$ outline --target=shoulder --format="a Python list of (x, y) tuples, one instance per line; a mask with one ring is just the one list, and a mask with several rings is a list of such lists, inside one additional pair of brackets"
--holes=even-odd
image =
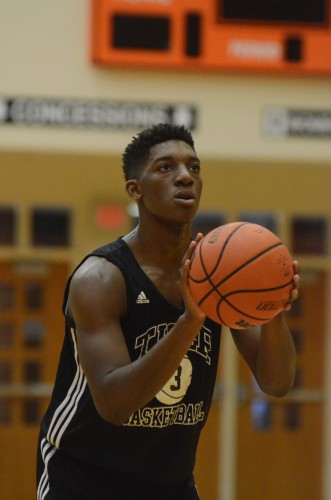
[(125, 309), (126, 295), (126, 289), (124, 277), (121, 270), (113, 263), (102, 257), (89, 256), (74, 273), (71, 280), (69, 294), (69, 301), (70, 309), (77, 307), (81, 308), (88, 308), (97, 304), (101, 307), (109, 308), (110, 301), (113, 305), (117, 304), (117, 307), (121, 310)]
[(120, 269), (116, 265), (105, 258), (101, 256), (94, 256), (92, 255), (87, 258), (76, 270), (73, 275), (71, 280), (72, 284), (91, 282), (96, 282), (99, 284), (106, 283), (116, 277), (122, 276)]

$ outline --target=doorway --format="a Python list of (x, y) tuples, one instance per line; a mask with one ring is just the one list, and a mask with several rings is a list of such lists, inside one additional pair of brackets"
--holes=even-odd
[(37, 441), (40, 420), (47, 406), (55, 377), (64, 331), (61, 312), (62, 298), (68, 274), (68, 265), (63, 262), (48, 262), (33, 260), (0, 262), (0, 448), (0, 484), (2, 500), (34, 500), (36, 495), (35, 473)]

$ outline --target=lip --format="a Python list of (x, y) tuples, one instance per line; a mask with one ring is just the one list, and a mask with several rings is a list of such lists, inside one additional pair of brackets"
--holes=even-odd
[(174, 198), (177, 200), (185, 201), (187, 202), (191, 201), (191, 202), (195, 200), (195, 197), (192, 191), (192, 190), (187, 189), (183, 189), (181, 190), (176, 192)]

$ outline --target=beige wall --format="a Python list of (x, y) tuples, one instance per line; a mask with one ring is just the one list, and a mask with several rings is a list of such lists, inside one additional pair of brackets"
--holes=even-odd
[[(201, 204), (201, 209), (258, 210), (282, 211), (286, 210), (296, 213), (322, 213), (331, 209), (330, 197), (331, 169), (328, 165), (309, 162), (252, 161), (230, 160), (226, 158), (204, 159), (202, 166), (202, 172), (204, 180), (204, 188)], [(16, 201), (40, 204), (59, 204), (78, 205), (94, 201), (107, 200), (127, 204), (129, 200), (125, 192), (120, 155), (73, 154), (23, 151), (0, 151), (1, 171), (0, 195), (2, 203), (11, 203)]]
[[(114, 155), (19, 151), (0, 151), (0, 205), (17, 205), (22, 229), (19, 240), (19, 252), (27, 254), (32, 251), (29, 245), (29, 211), (33, 206), (56, 205), (66, 206), (71, 209), (73, 214), (73, 235), (72, 246), (66, 255), (73, 264), (90, 249), (104, 243), (118, 235), (118, 230), (114, 233), (97, 230), (94, 221), (94, 211), (96, 204), (104, 201), (128, 205), (130, 201), (125, 192), (120, 155)], [(268, 211), (278, 214), (281, 220), (285, 214), (288, 219), (294, 214), (313, 214), (330, 216), (331, 206), (330, 200), (331, 168), (323, 163), (238, 160), (222, 158), (209, 159), (203, 161), (204, 188), (200, 206), (201, 210), (214, 210), (225, 211), (229, 217), (235, 217), (243, 210)], [(40, 253), (44, 256), (57, 254), (63, 257), (63, 251), (59, 252), (54, 250), (49, 254), (44, 250)], [(119, 231), (123, 235), (129, 228), (129, 217), (126, 223)], [(1, 254), (13, 256), (13, 249), (3, 249)]]
[[(214, 73), (199, 74), (193, 72), (157, 71), (135, 71), (96, 67), (91, 64), (89, 56), (90, 18), (90, 0), (2, 0), (0, 10), (1, 14), (0, 53), (0, 95), (61, 97), (142, 101), (179, 103), (188, 101), (197, 106), (199, 114), (198, 128), (195, 134), (198, 150), (206, 157), (221, 157), (241, 159), (308, 160), (315, 162), (330, 162), (330, 140), (300, 140), (272, 139), (264, 137), (261, 132), (261, 118), (266, 106), (292, 106), (302, 108), (331, 109), (331, 83), (329, 78), (317, 78)], [(0, 148), (85, 151), (92, 151), (108, 153), (121, 151), (134, 131), (109, 132), (39, 129), (1, 127)]]

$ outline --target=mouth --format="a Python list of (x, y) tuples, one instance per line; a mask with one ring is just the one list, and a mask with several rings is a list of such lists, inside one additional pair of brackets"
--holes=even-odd
[(194, 202), (195, 198), (195, 197), (192, 191), (185, 189), (187, 190), (182, 190), (178, 191), (175, 195), (175, 199), (178, 200), (189, 202)]

